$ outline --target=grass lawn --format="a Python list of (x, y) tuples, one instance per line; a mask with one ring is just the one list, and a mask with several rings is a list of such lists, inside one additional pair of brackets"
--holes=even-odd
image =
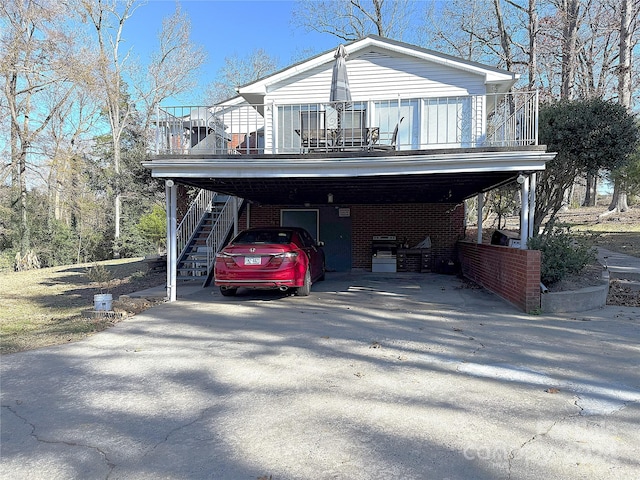
[[(75, 341), (113, 325), (114, 319), (97, 319), (84, 317), (81, 312), (93, 309), (93, 295), (99, 292), (97, 286), (89, 281), (85, 271), (94, 264), (84, 264), (42, 269), (23, 272), (0, 272), (0, 353), (8, 353)], [(613, 215), (604, 219), (598, 217), (606, 209), (602, 206), (574, 209), (560, 215), (559, 221), (570, 227), (572, 232), (589, 234), (598, 246), (640, 258), (640, 206), (635, 206), (628, 212)], [(114, 279), (113, 286), (110, 290), (115, 301), (121, 295), (165, 284), (167, 275), (162, 272), (149, 272), (146, 263), (140, 258), (100, 262), (112, 273)], [(138, 312), (151, 305), (142, 305)], [(518, 217), (511, 220), (517, 226)]]
[(599, 218), (597, 213), (602, 213), (603, 209), (594, 207), (576, 209), (560, 216), (560, 221), (565, 225), (570, 226), (572, 232), (590, 234), (596, 246), (600, 246), (616, 252), (623, 253), (640, 258), (640, 206), (635, 206), (627, 212), (613, 215), (609, 217)]
[[(87, 277), (86, 270), (95, 264), (82, 264), (19, 272), (1, 272), (0, 277), (0, 288), (2, 305), (0, 309), (0, 353), (8, 353), (78, 340), (92, 333), (103, 330), (112, 324), (113, 320), (103, 318), (97, 319), (87, 318), (82, 315), (83, 310), (93, 310), (93, 294), (100, 293), (97, 285), (91, 283)], [(147, 264), (140, 258), (100, 262), (113, 274), (113, 286), (110, 290), (115, 300), (120, 295), (159, 285), (163, 285), (165, 281), (165, 273), (147, 273)]]

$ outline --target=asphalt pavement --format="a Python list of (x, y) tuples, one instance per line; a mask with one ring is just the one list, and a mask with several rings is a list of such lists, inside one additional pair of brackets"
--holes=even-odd
[(179, 302), (161, 304), (78, 343), (1, 356), (0, 477), (15, 479), (494, 479), (636, 479), (640, 470), (640, 308), (612, 306), (577, 314), (530, 315), (456, 277), (431, 274), (362, 274), (329, 274), (326, 281), (313, 285), (311, 297), (288, 296), (275, 292), (242, 292), (237, 298), (224, 298), (214, 289), (196, 289), (179, 295)]

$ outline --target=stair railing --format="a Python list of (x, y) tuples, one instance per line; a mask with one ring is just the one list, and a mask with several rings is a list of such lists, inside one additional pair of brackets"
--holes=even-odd
[(212, 202), (216, 195), (213, 191), (201, 189), (197, 196), (191, 204), (189, 209), (180, 223), (177, 228), (176, 234), (177, 238), (177, 252), (178, 250), (177, 260), (182, 257), (196, 232), (205, 214), (211, 211)]
[(208, 277), (214, 264), (216, 253), (224, 246), (224, 242), (234, 224), (234, 219), (237, 213), (241, 208), (243, 200), (236, 197), (229, 197), (225, 203), (216, 220), (206, 241), (207, 263), (207, 277)]

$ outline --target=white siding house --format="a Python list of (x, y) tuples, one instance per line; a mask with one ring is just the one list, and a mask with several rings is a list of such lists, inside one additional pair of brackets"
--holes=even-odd
[[(155, 157), (144, 165), (152, 170), (152, 176), (167, 179), (169, 223), (175, 222), (176, 184), (183, 184), (237, 198), (224, 226), (262, 225), (314, 213), (318, 237), (328, 238), (328, 261), (335, 260), (336, 269), (371, 268), (371, 237), (385, 233), (417, 243), (431, 232), (433, 243), (432, 266), (455, 259), (456, 243), (464, 232), (463, 200), (517, 180), (522, 186), (522, 238), (527, 238), (536, 172), (544, 169), (545, 162), (555, 157), (537, 142), (537, 92), (513, 92), (519, 75), (392, 40), (370, 36), (344, 46), (351, 98), (349, 103), (329, 102), (335, 50), (326, 52), (238, 89), (238, 96), (219, 105), (199, 107), (162, 107), (158, 113)], [(168, 279), (169, 290), (175, 289), (175, 270), (185, 252), (172, 252), (174, 277)], [(207, 252), (216, 253), (226, 234), (216, 233), (218, 240), (207, 241)], [(341, 217), (333, 216), (339, 206)]]

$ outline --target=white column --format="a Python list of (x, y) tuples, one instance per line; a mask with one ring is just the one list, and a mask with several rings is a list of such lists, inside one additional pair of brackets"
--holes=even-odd
[(477, 241), (478, 244), (482, 244), (482, 238), (483, 234), (482, 225), (483, 214), (484, 202), (484, 194), (480, 192), (477, 196)]
[(167, 216), (167, 300), (170, 302), (176, 301), (177, 295), (177, 228), (177, 187), (172, 180), (166, 180), (165, 185)]
[(525, 175), (524, 178), (521, 189), (521, 210), (520, 229), (520, 233), (521, 249), (527, 249), (527, 243), (529, 236), (529, 176)]
[(534, 232), (535, 207), (536, 205), (536, 187), (537, 177), (535, 172), (530, 175), (531, 181), (529, 199), (529, 236), (531, 237), (535, 236), (539, 232)]

